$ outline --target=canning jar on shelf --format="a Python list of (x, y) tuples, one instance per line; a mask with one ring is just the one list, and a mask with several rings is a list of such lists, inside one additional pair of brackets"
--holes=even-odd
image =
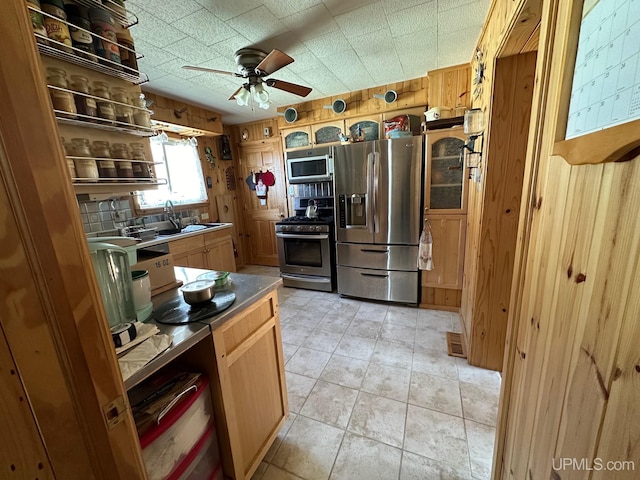
[[(77, 177), (80, 179), (90, 179), (94, 180), (99, 178), (99, 173), (96, 162), (91, 153), (89, 140), (85, 138), (72, 138), (73, 156), (75, 157), (74, 162), (76, 169)], [(87, 158), (77, 158), (79, 157), (89, 157)]]
[(97, 161), (99, 174), (100, 178), (110, 179), (117, 178), (117, 170), (111, 154), (108, 141), (94, 141), (92, 152)]
[(111, 14), (101, 8), (89, 8), (89, 17), (91, 24), (91, 28), (92, 32), (100, 37), (94, 37), (94, 47), (97, 55), (118, 65), (107, 63), (111, 68), (121, 69), (120, 65), (121, 63), (120, 52), (117, 40), (115, 25), (116, 22)]
[[(67, 118), (76, 118), (77, 111), (72, 92), (59, 90), (55, 88), (48, 88), (54, 109), (57, 110), (56, 115)], [(48, 85), (65, 89), (69, 89), (66, 71), (60, 68), (49, 67), (46, 69), (47, 73), (47, 81)], [(68, 112), (66, 113), (57, 113), (59, 112)]]
[(44, 16), (44, 23), (47, 33), (48, 38), (58, 43), (51, 42), (54, 47), (71, 54), (73, 53), (72, 47), (72, 42), (69, 29), (66, 23), (67, 17), (63, 0), (41, 0), (42, 11), (48, 14)]
[(131, 108), (126, 89), (121, 87), (114, 87), (112, 90), (112, 100), (119, 103), (114, 103), (116, 119), (117, 122), (121, 122), (129, 124), (134, 124), (133, 109)]
[(126, 160), (130, 160), (129, 150), (126, 144), (122, 143), (114, 143), (112, 146), (112, 156), (115, 160), (116, 169), (118, 178), (133, 178), (134, 174), (132, 162)]
[(135, 161), (132, 164), (134, 176), (137, 178), (151, 178), (150, 167), (147, 161), (144, 149), (143, 143), (133, 142), (135, 143), (130, 143), (131, 149), (131, 159)]
[(68, 157), (73, 155), (73, 145), (66, 142), (64, 137), (61, 137), (62, 142), (65, 153), (67, 165), (69, 172), (71, 178), (73, 179), (77, 177), (77, 175), (74, 160)]
[(76, 52), (76, 54), (91, 61), (97, 62), (92, 34), (88, 33), (91, 31), (91, 23), (89, 19), (88, 8), (83, 6), (78, 5), (71, 3), (65, 2), (65, 8), (70, 25), (69, 28), (73, 47), (83, 52)]
[(93, 81), (93, 90), (94, 96), (102, 98), (96, 101), (98, 114), (100, 118), (109, 121), (106, 123), (111, 123), (116, 120), (115, 110), (114, 105), (111, 101), (111, 93), (109, 85), (105, 82), (97, 81)]
[(95, 99), (84, 95), (90, 95), (90, 89), (87, 77), (80, 75), (70, 75), (71, 84), (71, 88), (74, 92), (78, 92), (73, 94), (77, 112), (82, 120), (91, 122), (95, 122), (98, 115), (96, 101)]
[(131, 102), (133, 106), (138, 107), (137, 109), (134, 109), (134, 121), (136, 125), (148, 128), (150, 128), (150, 117), (149, 113), (146, 109), (146, 102), (144, 94), (140, 93), (139, 95), (136, 95), (131, 98)]
[[(32, 26), (34, 33), (41, 35), (36, 37), (36, 41), (43, 44), (48, 44), (48, 41), (46, 39), (47, 35), (47, 31), (45, 27), (44, 16), (38, 11), (33, 10), (29, 10), (29, 14)], [(27, 3), (31, 5), (38, 10), (42, 10), (42, 8), (39, 0), (27, 0)], [(45, 37), (44, 39), (41, 37)]]

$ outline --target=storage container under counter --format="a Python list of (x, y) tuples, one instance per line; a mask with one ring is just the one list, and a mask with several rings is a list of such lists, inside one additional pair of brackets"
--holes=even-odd
[(207, 457), (206, 462), (219, 463), (219, 453), (217, 449), (217, 438), (213, 447), (210, 442), (208, 450), (202, 451), (205, 445), (207, 436), (216, 436), (214, 425), (212, 403), (208, 381), (202, 376), (196, 383), (186, 388), (183, 394), (177, 396), (158, 417), (154, 425), (145, 431), (140, 437), (143, 458), (150, 480), (160, 480), (188, 478), (184, 473), (195, 469), (194, 460), (205, 462), (200, 453)]

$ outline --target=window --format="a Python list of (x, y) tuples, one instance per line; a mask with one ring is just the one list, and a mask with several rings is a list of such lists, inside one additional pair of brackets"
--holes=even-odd
[(151, 148), (157, 178), (167, 178), (167, 184), (159, 186), (157, 190), (141, 191), (138, 200), (141, 209), (163, 207), (166, 201), (170, 200), (176, 205), (181, 205), (207, 202), (208, 200), (200, 161), (196, 147), (189, 142), (174, 140), (163, 141), (158, 137), (153, 137), (151, 141)]

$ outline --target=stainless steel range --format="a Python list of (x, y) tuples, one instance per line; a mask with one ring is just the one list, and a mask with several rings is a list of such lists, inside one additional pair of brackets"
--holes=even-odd
[[(335, 259), (334, 220), (332, 216), (326, 214), (333, 211), (333, 198), (320, 198), (315, 200), (319, 217), (311, 218), (299, 215), (285, 219), (277, 223), (275, 227), (281, 276), (285, 286), (332, 292), (335, 287)], [(304, 212), (309, 203), (307, 198), (295, 198), (296, 213)]]

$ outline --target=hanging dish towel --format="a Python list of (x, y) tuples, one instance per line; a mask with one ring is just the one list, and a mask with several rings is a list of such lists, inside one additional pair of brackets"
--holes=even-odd
[(434, 267), (432, 257), (432, 246), (433, 242), (429, 220), (425, 220), (423, 231), (420, 238), (419, 247), (417, 266), (419, 270), (433, 270)]

